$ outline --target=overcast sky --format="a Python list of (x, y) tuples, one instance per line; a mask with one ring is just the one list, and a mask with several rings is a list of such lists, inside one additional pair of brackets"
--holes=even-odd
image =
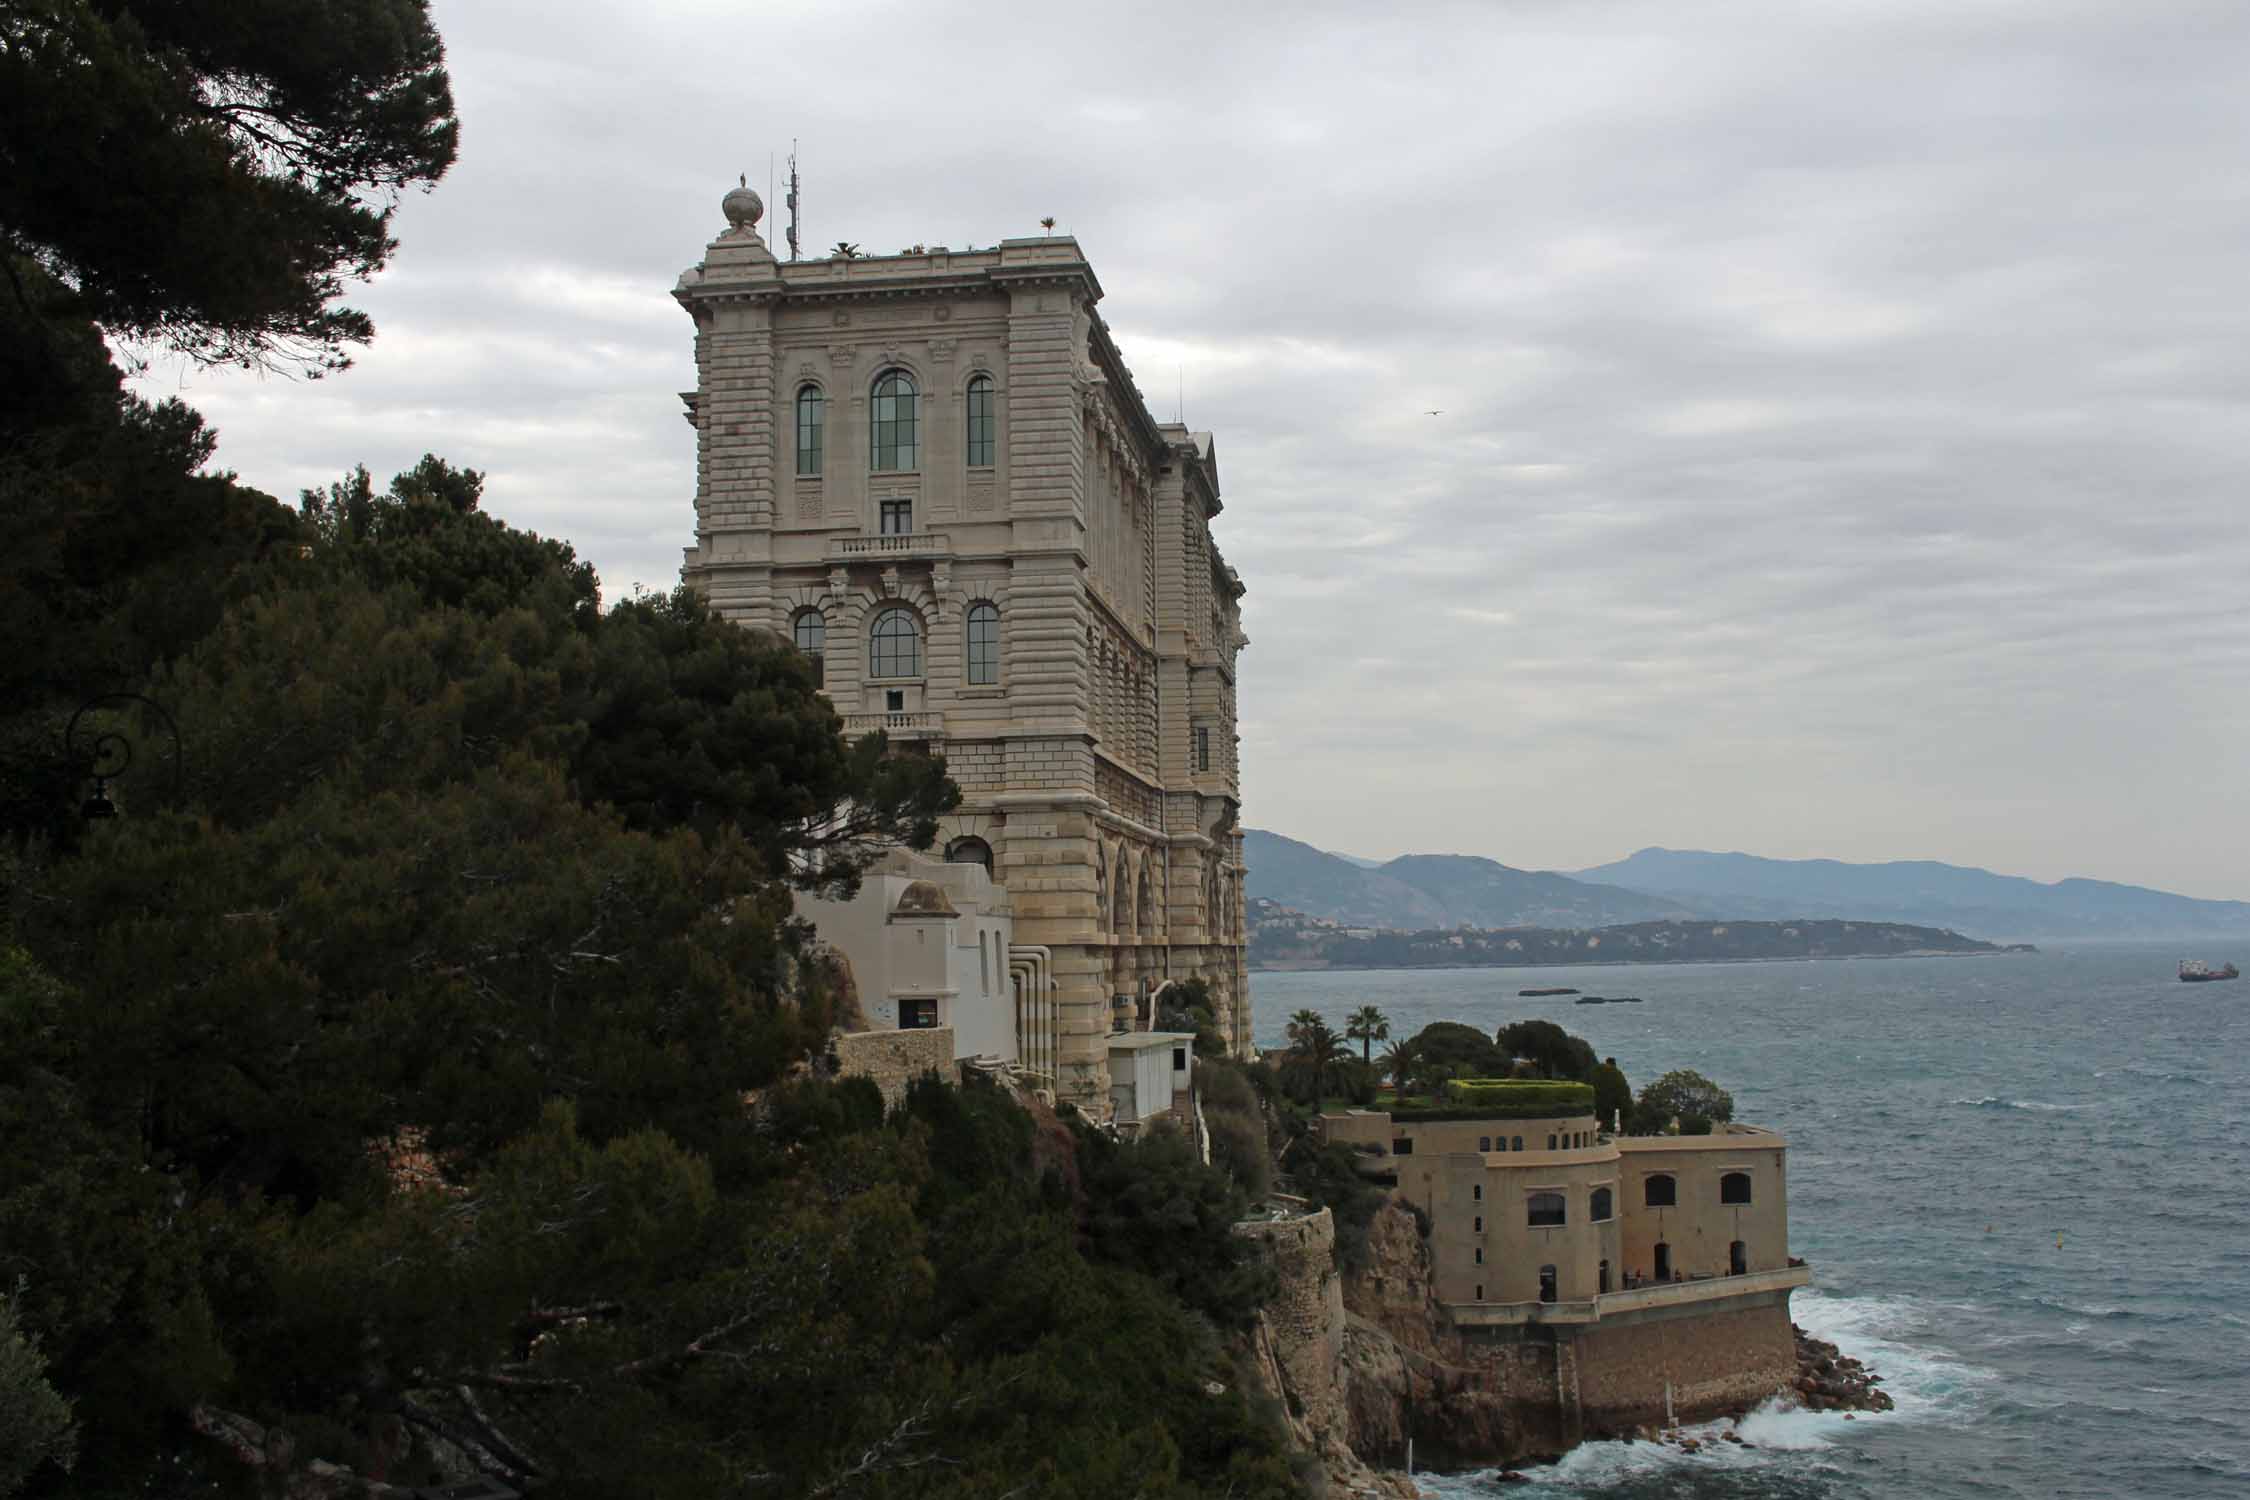
[(1246, 821), (1349, 853), (1475, 852), (1523, 867), (1580, 868), (1650, 844), (1852, 859), (1937, 858), (2047, 879), (2079, 874), (2250, 899), (2250, 540), (2243, 485), (2250, 468), (2250, 6), (2230, 0), (1773, 0), (1405, 5), (636, 4), (439, 2), (464, 129), (460, 163), (434, 193), (403, 205), (395, 266), (357, 298), (380, 330), (354, 371), (317, 384), (157, 368), (145, 386), (185, 394), (221, 429), (220, 463), (282, 496), (366, 462), (381, 480), (428, 450), (488, 472), (487, 507), (515, 524), (573, 539), (616, 593), (672, 585), (692, 531), (693, 445), (675, 393), (692, 386), (691, 325), (667, 291), (719, 228), (722, 191), (800, 141), (808, 247), (992, 243), (1053, 215), (1083, 243), (1108, 293), (1102, 308), (1154, 409), (1216, 433), (1226, 505), (1216, 534), (1248, 585), (1241, 700)]

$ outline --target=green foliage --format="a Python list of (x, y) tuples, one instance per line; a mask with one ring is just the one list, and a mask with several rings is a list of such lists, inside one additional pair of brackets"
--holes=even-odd
[(1496, 1036), (1497, 1045), (1513, 1057), (1529, 1060), (1541, 1075), (1547, 1078), (1588, 1080), (1595, 1065), (1595, 1055), (1590, 1045), (1552, 1021), (1541, 1019), (1528, 1019), (1502, 1026)]
[(1249, 1203), (1227, 1174), (1204, 1166), (1181, 1131), (1159, 1127), (1130, 1142), (1119, 1142), (1081, 1125), (1079, 1144), (1080, 1173), (1086, 1199), (1085, 1228), (1088, 1255), (1098, 1261), (1147, 1268), (1165, 1289), (1222, 1327), (1247, 1327), (1272, 1289), (1272, 1267), (1253, 1245), (1230, 1231)]
[(1312, 1106), (1338, 1089), (1343, 1076), (1343, 1066), (1350, 1061), (1344, 1040), (1315, 1012), (1302, 1009), (1293, 1016), (1286, 1030), (1293, 1044), (1281, 1060), (1283, 1084), (1293, 1098)]
[(1373, 1043), (1389, 1039), (1391, 1026), (1379, 1008), (1369, 1005), (1355, 1010), (1349, 1018), (1344, 1030), (1346, 1036), (1362, 1044), (1362, 1062), (1371, 1062)]
[(1595, 1090), (1595, 1110), (1606, 1128), (1621, 1129), (1633, 1106), (1633, 1097), (1628, 1080), (1618, 1066), (1615, 1057), (1605, 1059), (1591, 1070), (1587, 1080)]
[(1161, 994), (1155, 1029), (1193, 1033), (1195, 1053), (1199, 1059), (1224, 1059), (1230, 1052), (1217, 1027), (1215, 1008), (1207, 981), (1197, 977), (1172, 984)]
[(1450, 1103), (1479, 1110), (1489, 1110), (1511, 1118), (1549, 1117), (1592, 1112), (1596, 1095), (1590, 1085), (1568, 1081), (1497, 1079), (1454, 1080), (1446, 1089), (1446, 1098)]
[(1448, 1070), (1445, 1076), (1490, 1078), (1505, 1075), (1510, 1055), (1478, 1028), (1455, 1022), (1435, 1022), (1425, 1027), (1411, 1040), (1423, 1068)]
[(1196, 1075), (1200, 1099), (1211, 1139), (1213, 1164), (1230, 1175), (1246, 1200), (1253, 1204), (1264, 1199), (1271, 1189), (1272, 1173), (1269, 1134), (1259, 1094), (1244, 1069), (1231, 1061), (1214, 1058), (1199, 1062)]
[(1633, 1134), (1648, 1135), (1665, 1133), (1676, 1118), (1682, 1134), (1709, 1134), (1716, 1125), (1732, 1121), (1734, 1105), (1731, 1094), (1700, 1073), (1690, 1070), (1673, 1070), (1643, 1088), (1639, 1096), (1629, 1128)]
[(1285, 1159), (1295, 1191), (1316, 1205), (1327, 1207), (1332, 1213), (1336, 1238), (1335, 1259), (1344, 1271), (1362, 1269), (1368, 1262), (1368, 1228), (1388, 1195), (1361, 1175), (1356, 1168), (1357, 1154), (1344, 1145), (1322, 1142), (1308, 1134), (1289, 1151)]
[(68, 1404), (44, 1378), (46, 1365), (35, 1342), (23, 1336), (12, 1299), (0, 1294), (0, 1500), (17, 1494), (34, 1471), (49, 1463), (66, 1472), (75, 1465), (76, 1433)]
[(35, 302), (50, 322), (94, 322), (126, 338), (156, 340), (199, 360), (257, 364), (292, 358), (320, 369), (342, 367), (345, 349), (373, 336), (365, 315), (330, 305), (349, 281), (374, 275), (395, 247), (388, 234), (392, 204), (403, 189), (431, 184), (452, 164), (458, 133), (442, 49), (423, 0), (343, 0), (313, 8), (267, 0), (174, 4), (36, 0), (8, 6), (0, 26), (0, 135), (11, 170), (0, 176), (0, 254), (53, 273)]

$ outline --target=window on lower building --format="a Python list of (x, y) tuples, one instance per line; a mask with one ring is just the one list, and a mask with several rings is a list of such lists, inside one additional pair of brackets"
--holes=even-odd
[(1481, 1234), (1484, 1229), (1484, 1223), (1481, 1215), (1473, 1217), (1473, 1232)]
[(1472, 1195), (1473, 1201), (1481, 1201), (1483, 1196), (1483, 1184), (1472, 1184)]
[(989, 601), (979, 601), (970, 606), (966, 615), (967, 680), (972, 685), (996, 685), (999, 680), (1000, 646), (1000, 618), (998, 608)]
[(1482, 1247), (1477, 1247), (1474, 1251), (1474, 1263), (1480, 1265), (1484, 1263), (1484, 1251)]
[(1492, 1138), (1488, 1136), (1479, 1137), (1479, 1152), (1488, 1152), (1492, 1151)]
[(1738, 1240), (1730, 1242), (1729, 1257), (1729, 1274), (1737, 1276), (1748, 1274), (1747, 1259), (1745, 1242)]
[(1749, 1205), (1752, 1201), (1752, 1182), (1750, 1174), (1742, 1172), (1731, 1172), (1723, 1175), (1720, 1181), (1720, 1202), (1725, 1205)]
[(1394, 1138), (1391, 1146), (1392, 1154), (1398, 1156), (1413, 1154), (1414, 1139), (1407, 1137)]
[(813, 665), (816, 687), (824, 681), (825, 618), (818, 609), (806, 609), (799, 612), (792, 621), (792, 635), (795, 646), (810, 659)]
[(1653, 1174), (1644, 1179), (1644, 1207), (1676, 1207), (1676, 1179), (1668, 1174)]
[(1547, 1148), (1551, 1151), (1557, 1149), (1558, 1140), (1556, 1134), (1550, 1133), (1547, 1138)]
[(894, 498), (881, 500), (879, 504), (879, 529), (881, 535), (905, 535), (913, 532), (911, 499)]
[(1540, 1192), (1529, 1195), (1527, 1202), (1527, 1222), (1530, 1226), (1547, 1227), (1565, 1225), (1567, 1218), (1566, 1201), (1562, 1194), (1553, 1192)]
[(1558, 1299), (1558, 1279), (1557, 1268), (1551, 1264), (1540, 1267), (1539, 1276), (1539, 1300), (1544, 1303), (1555, 1303)]
[(1211, 768), (1210, 745), (1210, 732), (1208, 727), (1197, 726), (1193, 731), (1194, 751), (1194, 767), (1197, 772), (1208, 772)]
[(885, 691), (885, 711), (892, 713), (902, 712), (905, 708), (905, 694), (903, 690), (893, 689)]
[(970, 467), (990, 467), (995, 463), (996, 447), (996, 421), (994, 403), (994, 384), (989, 376), (979, 375), (971, 380), (966, 390), (967, 424), (967, 462)]
[(1517, 1136), (1512, 1138), (1512, 1145), (1510, 1149), (1521, 1152), (1524, 1148), (1523, 1137)]
[(921, 644), (918, 621), (912, 611), (902, 607), (883, 609), (876, 617), (871, 630), (870, 675), (877, 678), (917, 677), (921, 675)]
[(796, 473), (802, 477), (818, 477), (822, 474), (823, 459), (824, 397), (818, 386), (807, 385), (799, 389), (796, 399)]
[(1188, 1068), (1187, 1051), (1186, 1047), (1174, 1047), (1173, 1052), (1173, 1072), (1186, 1072)]
[(924, 999), (902, 1000), (899, 1004), (899, 1029), (932, 1029), (938, 1025), (936, 999)]
[(1597, 1277), (1598, 1293), (1607, 1295), (1611, 1290), (1611, 1277), (1610, 1262), (1605, 1259), (1599, 1261)]
[(905, 371), (893, 369), (884, 373), (874, 384), (870, 406), (871, 469), (879, 471), (911, 471), (918, 467), (918, 393), (914, 380)]
[(1474, 1290), (1474, 1300), (1480, 1302), (1484, 1300), (1485, 1292), (1484, 1285), (1480, 1283), (1475, 1285)]
[(1611, 1189), (1605, 1187), (1594, 1190), (1590, 1198), (1589, 1217), (1592, 1222), (1604, 1222), (1613, 1218), (1613, 1197)]

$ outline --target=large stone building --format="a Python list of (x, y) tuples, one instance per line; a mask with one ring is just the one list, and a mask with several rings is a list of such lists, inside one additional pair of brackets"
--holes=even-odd
[(1103, 293), (1078, 244), (1066, 235), (1005, 241), (992, 248), (778, 262), (756, 230), (763, 204), (744, 187), (723, 200), (727, 225), (673, 293), (696, 322), (697, 388), (683, 397), (697, 436), (696, 538), (682, 576), (728, 617), (790, 638), (822, 662), (825, 688), (854, 734), (883, 729), (894, 742), (941, 752), (965, 799), (943, 833), (946, 859), (982, 863), (1008, 893), (1015, 945), (1041, 955), (1055, 1030), (1049, 1088), (1099, 1115), (1109, 1112), (1108, 1035), (1152, 1024), (1152, 995), (1166, 980), (1207, 979), (1231, 1044), (1249, 1045), (1234, 697), (1242, 587), (1210, 535), (1221, 501), (1211, 437), (1151, 417), (1095, 308)]
[(1626, 1430), (1679, 1414), (1707, 1415), (1760, 1399), (1794, 1378), (1796, 1355), (1787, 1302), (1812, 1273), (1789, 1253), (1785, 1140), (1774, 1131), (1732, 1123), (1709, 1135), (1617, 1136), (1601, 1128), (1588, 1087), (1582, 1105), (1532, 1119), (1466, 1105), (1409, 1111), (1350, 1110), (1322, 1116), (1323, 1135), (1361, 1152), (1363, 1174), (1392, 1187), (1425, 1221), (1435, 1295), (1455, 1333), (1501, 1368), (1552, 1369), (1560, 1432), (1571, 1442), (1584, 1430)]

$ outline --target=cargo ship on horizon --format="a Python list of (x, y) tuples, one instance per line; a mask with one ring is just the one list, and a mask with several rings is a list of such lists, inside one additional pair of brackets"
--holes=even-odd
[(2216, 969), (2201, 960), (2183, 960), (2179, 964), (2178, 977), (2182, 982), (2206, 982), (2238, 979), (2239, 971), (2234, 963), (2228, 962)]

